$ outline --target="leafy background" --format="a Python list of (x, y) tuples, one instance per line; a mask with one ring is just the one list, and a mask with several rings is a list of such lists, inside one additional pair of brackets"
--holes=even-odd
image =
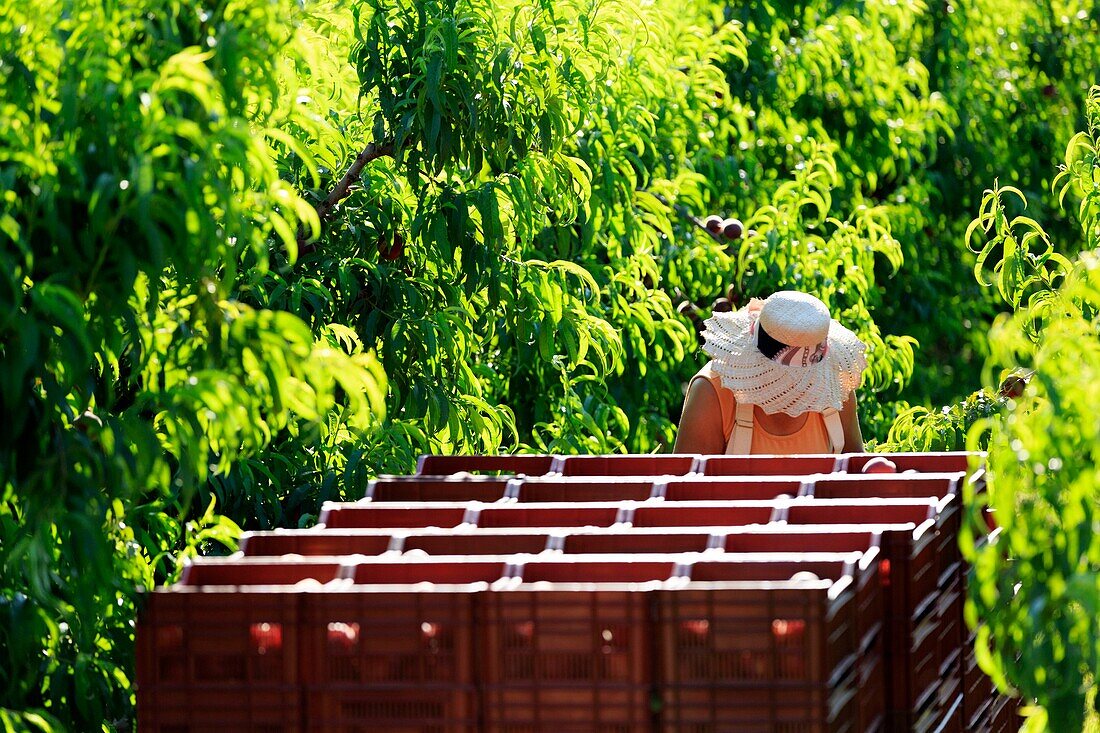
[[(686, 379), (702, 364), (696, 325), (708, 314), (787, 287), (813, 291), (870, 346), (860, 414), (870, 445), (897, 450), (989, 447), (990, 493), (967, 499), (973, 527), (962, 539), (975, 567), (967, 616), (980, 631), (982, 664), (1000, 686), (1033, 700), (1031, 730), (1080, 730), (1098, 665), (1100, 540), (1096, 540), (1096, 249), (1100, 244), (1100, 100), (1091, 89), (1100, 60), (1100, 4), (1086, 0), (708, 2), (364, 0), (0, 0), (0, 542), (0, 721), (7, 730), (124, 730), (132, 727), (133, 624), (141, 589), (172, 581), (186, 556), (229, 551), (240, 530), (311, 524), (323, 500), (356, 496), (372, 474), (409, 472), (423, 452), (655, 452), (672, 446)], [(743, 220), (741, 239), (713, 235), (701, 225), (708, 214)], [(986, 502), (1005, 527), (998, 543), (977, 543)]]

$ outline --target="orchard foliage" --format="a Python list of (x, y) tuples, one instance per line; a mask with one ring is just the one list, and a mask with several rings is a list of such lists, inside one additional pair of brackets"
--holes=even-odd
[[(966, 609), (970, 624), (977, 624), (979, 661), (1001, 688), (1012, 689), (1041, 706), (1028, 721), (1028, 730), (1082, 730), (1088, 697), (1095, 696), (1096, 675), (1100, 667), (1100, 534), (1096, 533), (1100, 494), (1096, 409), (1100, 359), (1097, 315), (1100, 309), (1100, 87), (1094, 87), (1088, 106), (1088, 127), (1071, 140), (1053, 185), (1056, 195), (1080, 227), (1072, 248), (1084, 250), (1078, 257), (1066, 257), (1038, 221), (1022, 210), (1030, 201), (1017, 189), (1004, 185), (987, 191), (980, 213), (970, 228), (971, 241), (979, 252), (979, 278), (987, 279), (1014, 310), (997, 321), (990, 334), (991, 370), (1027, 370), (1034, 373), (1026, 387), (989, 426), (989, 492), (969, 499), (974, 528), (963, 545), (975, 568)], [(988, 505), (1002, 530), (996, 541), (974, 546), (984, 535), (979, 513)]]
[(325, 440), (337, 424), (361, 433), (384, 413), (384, 376), (367, 351), (342, 346), (331, 331), (313, 329), (291, 312), (251, 307), (236, 296), (242, 271), (265, 270), (271, 250), (294, 250), (296, 229), (317, 230), (317, 213), (281, 175), (276, 149), (297, 113), (292, 85), (296, 41), (277, 13), (294, 11), (263, 0), (181, 12), (176, 2), (67, 4), (33, 1), (6, 4), (0, 15), (0, 233), (0, 568), (0, 703), (4, 724), (88, 731), (129, 715), (135, 590), (173, 578), (176, 558), (212, 542), (232, 542), (234, 522), (213, 513), (207, 481), (289, 432), (308, 443)]
[[(833, 143), (840, 180), (832, 193), (834, 209), (842, 213), (866, 205), (880, 209), (898, 243), (906, 265), (890, 279), (889, 296), (877, 307), (876, 321), (890, 333), (913, 336), (922, 346), (915, 353), (918, 378), (901, 390), (901, 397), (916, 403), (945, 402), (972, 391), (986, 351), (984, 327), (1000, 304), (968, 274), (974, 261), (962, 237), (980, 202), (982, 188), (999, 175), (1009, 176), (1030, 195), (1050, 190), (1051, 169), (1082, 120), (1084, 99), (1100, 65), (1100, 4), (1091, 0), (1021, 3), (1011, 0), (864, 2), (804, 1), (792, 3), (733, 3), (725, 14), (741, 22), (749, 40), (749, 65), (728, 67), (730, 89), (743, 116), (720, 177), (740, 181), (724, 188), (720, 210), (739, 211), (767, 204), (792, 168), (816, 146)], [(1052, 216), (1051, 231), (1071, 240), (1074, 231), (1062, 217)], [(878, 282), (885, 281), (893, 265), (880, 259)]]
[[(958, 447), (969, 424), (1020, 403), (980, 388), (985, 325), (999, 307), (1032, 312), (1011, 322), (1035, 345), (1075, 253), (1097, 245), (1057, 215), (1044, 237), (1035, 221), (1007, 219), (1000, 192), (981, 202), (974, 177), (1012, 176), (1026, 194), (1048, 189), (1050, 165), (1078, 126), (1087, 78), (1099, 64), (1093, 3), (983, 0), (965, 4), (856, 0), (758, 3), (478, 0), (0, 0), (0, 595), (0, 718), (6, 728), (105, 729), (131, 718), (132, 626), (140, 589), (171, 580), (181, 557), (232, 545), (239, 527), (305, 526), (324, 500), (355, 496), (372, 474), (409, 471), (424, 452), (647, 452), (672, 446), (685, 381), (702, 363), (691, 321), (672, 307), (729, 296), (736, 306), (784, 287), (812, 291), (868, 343), (870, 360), (861, 407), (865, 435), (913, 447)], [(1075, 139), (1068, 200), (1086, 200), (1084, 138)], [(744, 237), (715, 237), (699, 224), (714, 212), (744, 221)], [(929, 405), (977, 390), (968, 401), (939, 411)], [(968, 225), (978, 208), (988, 245)]]

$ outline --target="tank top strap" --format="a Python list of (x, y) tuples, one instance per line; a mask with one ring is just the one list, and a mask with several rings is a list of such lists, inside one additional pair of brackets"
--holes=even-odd
[(729, 437), (725, 454), (730, 455), (749, 455), (752, 451), (754, 428), (754, 405), (744, 403), (736, 405), (735, 412), (734, 426)]

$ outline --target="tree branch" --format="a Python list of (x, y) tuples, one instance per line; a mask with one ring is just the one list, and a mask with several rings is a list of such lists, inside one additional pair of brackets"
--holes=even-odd
[[(391, 138), (380, 142), (371, 142), (358, 154), (344, 175), (325, 199), (316, 205), (316, 210), (322, 226), (331, 218), (338, 203), (350, 195), (352, 186), (360, 180), (363, 168), (370, 162), (379, 158), (388, 156), (392, 158), (394, 150), (394, 142)], [(309, 235), (304, 226), (300, 225), (296, 236), (299, 252), (304, 253), (312, 251), (316, 248), (316, 244), (307, 244)]]
[[(715, 241), (725, 245), (728, 241), (715, 232), (711, 232), (706, 226), (703, 220), (691, 213), (685, 206), (678, 204), (673, 204), (674, 211), (683, 218), (688, 220), (695, 226), (703, 231)], [(662, 195), (657, 197), (667, 204)]]

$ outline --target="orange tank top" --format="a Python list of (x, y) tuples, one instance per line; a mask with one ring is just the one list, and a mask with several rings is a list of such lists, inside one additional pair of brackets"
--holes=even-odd
[[(794, 433), (783, 435), (777, 435), (770, 433), (762, 427), (760, 420), (762, 412), (758, 407), (754, 409), (753, 431), (750, 454), (763, 455), (823, 454), (831, 453), (831, 445), (823, 415), (816, 412), (810, 413), (804, 425)], [(728, 445), (735, 421), (735, 399), (732, 391), (722, 385), (720, 376), (712, 371), (709, 362), (693, 379), (704, 378), (711, 382), (718, 396), (722, 418), (722, 428), (724, 439)]]

